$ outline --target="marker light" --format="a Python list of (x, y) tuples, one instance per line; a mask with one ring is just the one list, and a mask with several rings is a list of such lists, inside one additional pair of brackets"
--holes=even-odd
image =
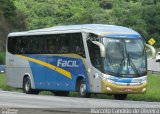
[(109, 91), (111, 91), (113, 90), (109, 87), (105, 88)]
[(145, 92), (146, 90), (146, 88), (144, 88), (143, 87), (142, 92)]

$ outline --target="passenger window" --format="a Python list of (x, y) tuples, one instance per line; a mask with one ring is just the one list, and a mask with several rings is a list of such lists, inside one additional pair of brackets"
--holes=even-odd
[(18, 53), (16, 52), (17, 50), (17, 38), (13, 37), (9, 37), (8, 40), (8, 42), (7, 47), (8, 45), (7, 49), (8, 47), (8, 52), (12, 53), (13, 54)]
[(70, 38), (69, 34), (61, 34), (60, 36), (59, 34), (58, 43), (58, 51), (57, 49), (58, 53), (63, 54), (68, 54), (69, 52), (69, 46), (70, 48), (69, 43), (69, 38)]
[(57, 53), (56, 49), (57, 51), (56, 42), (57, 44), (56, 39), (56, 35), (50, 35), (46, 37), (46, 44), (45, 49), (46, 47), (45, 51), (46, 50), (44, 53), (49, 54), (53, 54)]
[(70, 44), (71, 44), (70, 49), (71, 47), (70, 51), (71, 49), (71, 53), (74, 53), (79, 55), (85, 58), (85, 53), (84, 46), (83, 42), (82, 35), (81, 33), (74, 33), (76, 34), (72, 34), (70, 41), (71, 41)]
[(83, 41), (81, 33), (67, 33), (65, 34), (60, 34), (46, 35), (42, 35), (36, 36), (38, 35), (30, 36), (23, 36), (11, 38), (8, 38), (8, 51), (14, 54), (70, 54), (72, 53), (77, 54), (83, 57), (85, 57), (85, 53), (84, 48)]

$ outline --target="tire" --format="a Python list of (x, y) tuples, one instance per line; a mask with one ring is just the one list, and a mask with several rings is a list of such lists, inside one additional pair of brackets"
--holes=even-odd
[(127, 94), (115, 94), (114, 97), (116, 100), (125, 100), (127, 98)]
[(68, 96), (69, 95), (69, 91), (53, 91), (54, 95), (57, 96)]
[(81, 79), (78, 86), (79, 93), (80, 97), (86, 97), (87, 98), (91, 96), (91, 93), (86, 92), (86, 84), (84, 80), (85, 79)]
[(40, 92), (37, 90), (35, 90), (31, 88), (31, 81), (29, 77), (25, 77), (23, 83), (23, 92), (27, 94), (38, 94)]

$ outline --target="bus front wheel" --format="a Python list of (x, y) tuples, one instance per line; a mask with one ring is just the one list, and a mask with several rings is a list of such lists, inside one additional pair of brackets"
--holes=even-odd
[(31, 81), (29, 77), (25, 77), (23, 81), (23, 92), (27, 94), (38, 94), (40, 92), (37, 90), (33, 90), (31, 87)]
[(127, 98), (127, 94), (115, 94), (114, 97), (116, 100), (125, 100)]
[(79, 86), (79, 93), (81, 97), (90, 97), (91, 95), (91, 93), (88, 93), (86, 90), (86, 84), (83, 78), (81, 81), (80, 79)]

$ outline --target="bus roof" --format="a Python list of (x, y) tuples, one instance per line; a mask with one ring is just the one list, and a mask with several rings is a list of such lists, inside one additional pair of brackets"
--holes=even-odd
[(83, 32), (87, 32), (96, 34), (100, 36), (113, 37), (134, 38), (141, 38), (140, 34), (133, 30), (122, 26), (111, 25), (101, 24), (84, 24), (82, 25), (71, 25), (61, 26), (57, 26), (49, 28), (40, 29), (27, 31), (21, 32), (14, 32), (9, 34), (9, 36), (19, 36), (34, 35), (51, 34), (69, 33)]

